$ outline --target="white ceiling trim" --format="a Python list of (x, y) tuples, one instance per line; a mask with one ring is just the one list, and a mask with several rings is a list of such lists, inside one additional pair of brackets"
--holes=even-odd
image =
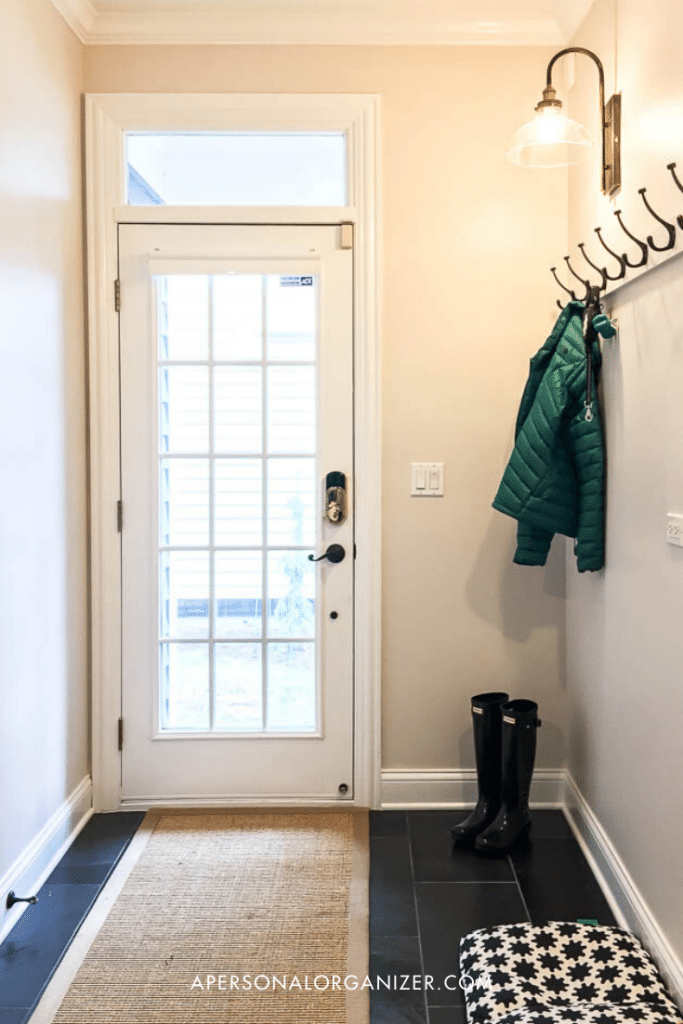
[(82, 43), (88, 43), (94, 28), (98, 13), (89, 0), (51, 0), (54, 6), (62, 16), (72, 30)]
[(508, 45), (545, 44), (551, 45), (563, 41), (556, 22), (552, 20), (496, 21), (483, 26), (466, 22), (451, 23), (423, 17), (419, 13), (386, 19), (381, 13), (375, 15), (369, 3), (362, 15), (353, 18), (349, 13), (329, 10), (312, 13), (289, 10), (284, 17), (280, 3), (259, 5), (259, 10), (203, 14), (124, 14), (102, 13), (97, 16), (87, 41), (100, 44), (175, 43), (253, 44), (426, 45), (504, 44)]
[(369, 0), (362, 8), (305, 0), (294, 5), (282, 0), (263, 0), (259, 3), (228, 2), (222, 10), (204, 8), (178, 9), (135, 11), (98, 10), (89, 0), (51, 0), (81, 41), (88, 44), (246, 44), (435, 45), (563, 45), (574, 33), (592, 5), (593, 0), (557, 0), (552, 17), (499, 19), (490, 21), (450, 19), (444, 14), (444, 4), (433, 6), (421, 0), (414, 5), (393, 6), (388, 9), (385, 0)]

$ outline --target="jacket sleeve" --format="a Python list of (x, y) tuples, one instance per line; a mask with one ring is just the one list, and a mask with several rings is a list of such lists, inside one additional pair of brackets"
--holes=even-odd
[(517, 548), (513, 560), (516, 564), (525, 565), (545, 565), (554, 534), (531, 525), (520, 519), (517, 530)]
[(596, 571), (604, 566), (604, 494), (605, 460), (603, 433), (599, 411), (596, 407), (592, 421), (585, 420), (585, 409), (582, 405), (568, 423), (568, 443), (577, 476), (578, 488), (578, 518), (575, 548), (579, 572)]

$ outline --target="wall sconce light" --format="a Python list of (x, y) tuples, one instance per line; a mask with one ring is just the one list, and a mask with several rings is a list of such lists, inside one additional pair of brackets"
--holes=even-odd
[(621, 186), (620, 144), (621, 96), (615, 93), (605, 105), (604, 71), (601, 61), (592, 51), (579, 47), (569, 47), (554, 55), (547, 67), (547, 83), (541, 100), (536, 107), (537, 116), (515, 132), (506, 155), (511, 162), (524, 167), (558, 167), (580, 162), (588, 157), (592, 142), (584, 126), (566, 117), (561, 113), (562, 105), (552, 84), (552, 68), (559, 58), (570, 53), (582, 53), (592, 58), (598, 67), (602, 132), (602, 193), (610, 195)]

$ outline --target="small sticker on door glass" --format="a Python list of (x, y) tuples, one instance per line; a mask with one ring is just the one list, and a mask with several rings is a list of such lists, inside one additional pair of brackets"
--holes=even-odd
[(312, 286), (313, 282), (313, 276), (280, 276), (280, 287), (289, 287)]

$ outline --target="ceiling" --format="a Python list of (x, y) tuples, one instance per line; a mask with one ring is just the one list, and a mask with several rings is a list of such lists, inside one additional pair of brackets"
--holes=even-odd
[(51, 0), (82, 42), (93, 44), (193, 43), (439, 45), (559, 45), (570, 39), (592, 5), (593, 0)]

